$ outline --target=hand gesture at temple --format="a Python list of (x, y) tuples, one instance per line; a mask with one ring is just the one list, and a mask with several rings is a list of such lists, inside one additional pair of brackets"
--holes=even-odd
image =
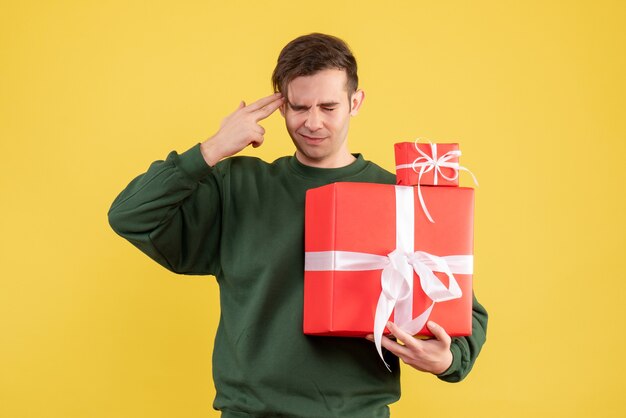
[(201, 144), (201, 148), (202, 154), (206, 162), (211, 166), (215, 165), (219, 160), (235, 154), (251, 144), (255, 147), (260, 146), (263, 142), (265, 129), (258, 123), (269, 116), (284, 103), (284, 99), (279, 92), (263, 98), (247, 106), (243, 100), (236, 110), (225, 118), (223, 119), (219, 131)]

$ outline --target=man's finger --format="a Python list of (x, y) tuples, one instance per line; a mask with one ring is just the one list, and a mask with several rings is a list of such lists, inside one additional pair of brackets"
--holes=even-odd
[(428, 328), (436, 339), (440, 341), (444, 342), (449, 345), (451, 342), (451, 338), (447, 333), (443, 327), (432, 321), (428, 321), (427, 326)]
[(406, 358), (410, 353), (409, 349), (393, 340), (385, 336), (383, 336), (381, 340), (381, 346), (389, 351), (398, 357), (402, 359)]
[(262, 108), (268, 104), (280, 99), (283, 96), (279, 93), (274, 93), (274, 94), (264, 97), (251, 104), (247, 106), (247, 109), (251, 111), (255, 111)]
[(254, 112), (255, 118), (257, 122), (268, 117), (280, 107), (284, 102), (283, 98), (281, 97), (276, 100), (270, 103), (259, 109)]
[(266, 131), (265, 130), (262, 126), (258, 125), (257, 124), (255, 128), (253, 128), (254, 132), (255, 132), (261, 135), (262, 136), (264, 135)]
[(417, 340), (410, 334), (406, 332), (399, 328), (396, 324), (392, 322), (388, 322), (387, 327), (394, 336), (401, 342), (405, 345), (412, 347), (418, 344)]
[(264, 137), (262, 136), (251, 142), (253, 148), (257, 148), (257, 147), (261, 146), (264, 141)]

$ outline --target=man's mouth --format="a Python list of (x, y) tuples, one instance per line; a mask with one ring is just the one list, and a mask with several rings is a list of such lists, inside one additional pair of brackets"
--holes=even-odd
[(300, 134), (307, 142), (311, 142), (315, 143), (320, 142), (326, 138), (327, 137), (317, 137)]

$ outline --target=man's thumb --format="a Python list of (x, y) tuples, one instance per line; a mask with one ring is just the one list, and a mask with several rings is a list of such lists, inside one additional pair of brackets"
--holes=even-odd
[(449, 343), (450, 339), (450, 337), (445, 330), (445, 329), (438, 324), (432, 321), (428, 321), (427, 326), (428, 328), (436, 339), (442, 341)]

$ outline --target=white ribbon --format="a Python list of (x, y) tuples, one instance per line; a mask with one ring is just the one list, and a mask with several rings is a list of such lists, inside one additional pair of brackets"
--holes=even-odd
[[(455, 255), (439, 257), (422, 251), (414, 251), (414, 196), (412, 187), (395, 186), (396, 200), (396, 249), (386, 256), (358, 252), (338, 251), (305, 252), (305, 271), (356, 271), (381, 270), (381, 292), (376, 309), (373, 332), (377, 350), (384, 363), (382, 351), (382, 338), (385, 326), (395, 308), (394, 321), (402, 329), (412, 335), (417, 334), (425, 325), (436, 302), (441, 302), (462, 297), (462, 292), (453, 274), (473, 274), (473, 255)], [(413, 271), (419, 276), (421, 288), (432, 301), (429, 308), (413, 319)], [(444, 272), (449, 277), (449, 287), (445, 286), (433, 272)]]
[[(455, 181), (459, 176), (459, 171), (467, 171), (472, 177), (476, 185), (478, 185), (477, 179), (471, 171), (465, 167), (461, 166), (458, 162), (449, 161), (462, 155), (460, 150), (453, 150), (449, 151), (438, 158), (437, 155), (437, 143), (429, 143), (431, 148), (431, 156), (423, 152), (418, 146), (419, 137), (414, 142), (416, 151), (422, 156), (417, 158), (410, 164), (402, 164), (396, 166), (396, 170), (411, 168), (418, 174), (418, 195), (421, 206), (428, 220), (432, 223), (434, 222), (425, 204), (421, 191), (421, 181), (422, 175), (430, 171), (434, 171), (433, 176), (433, 185), (438, 185), (438, 178), (439, 174), (443, 178), (449, 181)], [(455, 172), (451, 178), (443, 173), (442, 168), (450, 168)]]

